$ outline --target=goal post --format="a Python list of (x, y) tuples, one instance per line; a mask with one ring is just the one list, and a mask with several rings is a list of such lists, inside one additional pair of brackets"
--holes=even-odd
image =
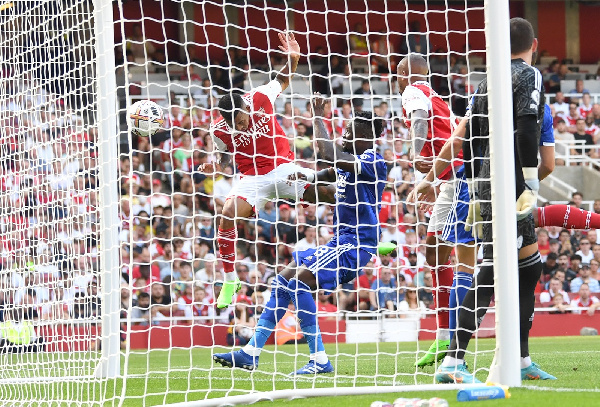
[(519, 292), (519, 283), (517, 255), (517, 238), (515, 216), (515, 175), (510, 169), (514, 168), (514, 139), (506, 136), (513, 134), (514, 125), (502, 112), (512, 112), (512, 87), (507, 86), (513, 82), (510, 70), (510, 41), (508, 1), (495, 1), (489, 0), (485, 2), (486, 32), (489, 43), (487, 47), (487, 64), (490, 135), (490, 163), (492, 178), (492, 207), (493, 213), (495, 289), (496, 301), (496, 334), (497, 342), (495, 363), (491, 369), (488, 380), (508, 386), (521, 386), (519, 324), (519, 302), (514, 294)]

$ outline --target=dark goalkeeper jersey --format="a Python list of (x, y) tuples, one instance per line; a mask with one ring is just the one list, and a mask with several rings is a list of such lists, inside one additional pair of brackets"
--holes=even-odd
[[(514, 147), (516, 186), (516, 197), (519, 197), (525, 188), (524, 178), (522, 172), (522, 165), (519, 157), (516, 137), (517, 119), (523, 116), (536, 115), (538, 124), (535, 136), (537, 141), (535, 146), (539, 146), (541, 130), (544, 114), (544, 97), (542, 76), (538, 69), (527, 64), (521, 59), (513, 59), (511, 65), (513, 100), (513, 108), (512, 117), (515, 131), (512, 136), (515, 140)], [(467, 138), (464, 143), (463, 150), (466, 154), (465, 161), (471, 158), (485, 157), (481, 166), (473, 165), (472, 169), (467, 167), (467, 176), (472, 175), (480, 178), (489, 179), (490, 175), (489, 148), (489, 131), (487, 85), (487, 77), (480, 84), (470, 103), (467, 114), (470, 118), (471, 125), (467, 134)], [(537, 161), (538, 150), (520, 153), (535, 155)], [(509, 117), (507, 112), (501, 112), (502, 116)], [(505, 137), (509, 135), (501, 135)]]

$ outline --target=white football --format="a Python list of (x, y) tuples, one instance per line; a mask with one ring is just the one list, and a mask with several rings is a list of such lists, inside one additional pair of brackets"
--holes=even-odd
[(145, 100), (141, 100), (130, 106), (128, 116), (131, 132), (135, 135), (146, 137), (153, 135), (161, 128), (164, 122), (163, 111), (161, 107), (153, 101)]

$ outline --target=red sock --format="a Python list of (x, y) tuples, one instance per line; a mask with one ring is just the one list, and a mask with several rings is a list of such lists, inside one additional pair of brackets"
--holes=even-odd
[(600, 214), (598, 214), (580, 209), (573, 206), (563, 205), (551, 205), (538, 208), (538, 227), (549, 226), (556, 226), (568, 229), (584, 229), (582, 230), (596, 229), (600, 229)]
[(217, 238), (219, 246), (219, 252), (222, 260), (225, 273), (229, 273), (234, 271), (235, 259), (236, 254), (235, 247), (235, 243), (237, 239), (237, 230), (235, 227), (230, 229), (224, 230), (220, 228), (218, 229)]
[(449, 329), (449, 306), (450, 292), (454, 277), (453, 268), (448, 263), (437, 268), (437, 272), (433, 271), (432, 275), (434, 291), (434, 299), (437, 310), (437, 318), (438, 328), (445, 329)]

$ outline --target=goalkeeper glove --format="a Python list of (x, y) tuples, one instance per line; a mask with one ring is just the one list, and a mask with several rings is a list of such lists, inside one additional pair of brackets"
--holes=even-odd
[(465, 227), (464, 228), (466, 232), (471, 231), (472, 236), (476, 239), (479, 239), (483, 237), (482, 223), (483, 219), (480, 213), (480, 206), (476, 181), (471, 178), (470, 177), (467, 181), (469, 192), (470, 199), (468, 215), (466, 221)]
[(517, 216), (517, 220), (521, 220), (524, 219), (531, 214), (533, 210), (537, 207), (537, 200), (540, 183), (538, 176), (538, 169), (535, 167), (523, 168), (523, 173), (525, 180), (526, 188), (518, 198), (516, 204)]

